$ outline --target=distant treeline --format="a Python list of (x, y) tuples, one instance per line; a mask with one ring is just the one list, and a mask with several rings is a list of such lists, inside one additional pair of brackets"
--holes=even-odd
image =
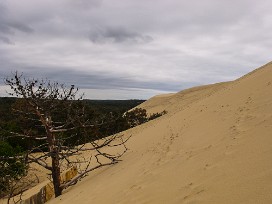
[[(122, 116), (127, 111), (141, 104), (145, 100), (84, 100), (80, 101), (85, 105), (85, 112), (87, 116), (94, 124), (98, 124), (103, 123), (104, 125), (97, 126), (93, 129), (91, 134), (95, 135), (95, 137), (104, 137), (110, 134), (114, 134), (118, 132), (122, 131), (128, 128), (128, 126)], [(16, 139), (15, 137), (9, 138), (10, 132), (23, 132), (24, 126), (28, 126), (32, 124), (24, 124), (24, 121), (13, 111), (20, 102), (21, 99), (9, 97), (0, 97), (0, 141), (8, 142), (11, 146), (16, 147), (18, 146), (23, 149), (27, 149), (31, 143), (30, 141), (21, 140), (20, 138)], [(28, 129), (28, 127), (24, 129)], [(61, 109), (60, 114), (61, 116)]]
[[(146, 100), (81, 100), (80, 103), (83, 103), (88, 120), (94, 124), (94, 127), (89, 129), (89, 137), (83, 141), (80, 137), (81, 137), (80, 133), (76, 133), (77, 137), (72, 137), (68, 141), (71, 143), (68, 145), (78, 144), (78, 140), (84, 143), (101, 138), (117, 133), (146, 122), (165, 114), (165, 112), (155, 114), (148, 116), (146, 110), (137, 108), (134, 111), (128, 112), (127, 111), (137, 106)], [(7, 97), (0, 97), (0, 142), (17, 149), (16, 151), (20, 150), (23, 151), (38, 145), (30, 139), (22, 139), (19, 137), (10, 137), (12, 132), (23, 133), (30, 130), (39, 132), (39, 129), (34, 122), (27, 121), (14, 111), (22, 99)], [(62, 112), (60, 109), (56, 117), (62, 117)], [(64, 137), (69, 137), (69, 135), (64, 135)]]
[[(135, 99), (131, 100), (90, 100), (86, 99), (82, 101), (84, 104), (89, 110), (97, 112), (97, 114), (105, 114), (110, 112), (117, 113), (123, 113), (139, 105), (144, 102), (146, 101), (144, 100), (139, 100)], [(12, 110), (13, 106), (17, 100), (22, 100), (14, 97), (0, 97), (0, 121), (10, 121), (14, 119), (14, 114), (13, 116)]]
[[(27, 169), (26, 161), (24, 155), (28, 152), (48, 152), (49, 148), (46, 141), (42, 140), (35, 140), (32, 135), (42, 137), (45, 135), (44, 129), (39, 120), (28, 108), (25, 103), (24, 99), (16, 98), (0, 98), (0, 198), (7, 195), (11, 186), (12, 182), (20, 179), (20, 177), (26, 175)], [(165, 112), (148, 115), (145, 109), (135, 108), (145, 100), (80, 100), (72, 102), (76, 104), (75, 107), (84, 109), (84, 116), (91, 125), (91, 126), (82, 130), (80, 129), (72, 129), (68, 132), (64, 132), (58, 135), (58, 139), (62, 146), (68, 148), (94, 141), (120, 132), (154, 119), (166, 113)], [(50, 114), (55, 121), (65, 121), (66, 116), (65, 110), (58, 109)], [(23, 110), (26, 114), (22, 115)]]

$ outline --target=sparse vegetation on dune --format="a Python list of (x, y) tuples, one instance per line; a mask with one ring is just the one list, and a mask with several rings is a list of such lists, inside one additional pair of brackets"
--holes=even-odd
[[(82, 100), (82, 97), (77, 97), (78, 90), (73, 86), (67, 87), (63, 84), (46, 80), (32, 79), (27, 79), (20, 75), (16, 72), (11, 78), (7, 78), (6, 82), (12, 90), (9, 95), (17, 97), (0, 99), (4, 102), (4, 109), (9, 116), (0, 121), (1, 125), (0, 131), (1, 135), (0, 145), (3, 146), (0, 156), (1, 172), (0, 171), (1, 181), (0, 189), (2, 197), (8, 194), (10, 198), (26, 189), (30, 186), (25, 180), (16, 186), (16, 181), (27, 175), (27, 171), (29, 164), (36, 163), (49, 171), (54, 185), (54, 191), (56, 197), (62, 194), (63, 189), (75, 184), (89, 172), (98, 168), (114, 164), (120, 161), (120, 157), (127, 151), (126, 143), (129, 137), (125, 137), (117, 133), (136, 126), (158, 117), (166, 112), (154, 114), (148, 117), (145, 109), (138, 109), (128, 112), (127, 111), (142, 102), (134, 100), (124, 101), (96, 101)], [(64, 184), (60, 179), (61, 173), (72, 167), (76, 167), (78, 172), (77, 176)], [(115, 148), (120, 147), (116, 153), (110, 153), (107, 149)], [(86, 156), (85, 152), (89, 152), (90, 155)], [(32, 154), (36, 152), (40, 154)]]

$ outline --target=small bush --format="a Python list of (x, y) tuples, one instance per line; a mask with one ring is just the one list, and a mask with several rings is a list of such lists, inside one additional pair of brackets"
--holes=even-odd
[(148, 120), (152, 120), (157, 118), (161, 116), (166, 114), (168, 112), (164, 110), (165, 111), (163, 111), (160, 113), (155, 113), (150, 115), (148, 119)]
[(26, 174), (26, 170), (27, 170), (23, 156), (20, 154), (21, 150), (20, 147), (13, 148), (9, 143), (2, 141), (0, 141), (0, 197), (4, 197), (9, 190), (13, 182), (17, 180), (22, 176)]
[(137, 108), (131, 111), (126, 113), (124, 117), (126, 119), (129, 126), (129, 127), (133, 127), (137, 126), (141, 124), (157, 118), (167, 113), (164, 109), (164, 111), (160, 113), (156, 113), (152, 114), (148, 117), (147, 115), (147, 111), (145, 109), (139, 108)]

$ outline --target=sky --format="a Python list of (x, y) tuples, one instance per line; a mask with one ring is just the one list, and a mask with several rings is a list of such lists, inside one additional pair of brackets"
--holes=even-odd
[(11, 76), (16, 70), (26, 77), (48, 79), (69, 85), (73, 84), (85, 93), (85, 98), (94, 99), (147, 99), (157, 94), (176, 92), (190, 87), (224, 81), (233, 80), (271, 61), (272, 45), (272, 0), (266, 0), (178, 0), (51, 0), (0, 0), (0, 95), (5, 96), (7, 88), (4, 83), (4, 78)]

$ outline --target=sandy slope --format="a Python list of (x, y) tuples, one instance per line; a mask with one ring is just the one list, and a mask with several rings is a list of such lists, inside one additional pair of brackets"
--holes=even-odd
[(74, 203), (96, 203), (185, 203), (218, 203), (222, 204), (239, 203), (272, 203), (272, 71), (272, 64), (268, 64), (254, 72), (232, 82), (218, 84), (194, 88), (162, 97), (155, 97), (140, 106), (152, 112), (166, 110), (170, 113), (160, 118), (125, 132), (133, 135), (128, 144), (130, 150), (123, 158), (122, 162), (114, 166), (106, 168), (92, 174), (76, 185), (68, 190), (60, 197), (49, 202), (51, 204)]
[(137, 108), (143, 108), (147, 110), (149, 114), (160, 112), (164, 111), (165, 110), (169, 113), (174, 113), (181, 110), (185, 108), (190, 104), (211, 95), (221, 89), (225, 87), (229, 82), (225, 82), (221, 83), (196, 87), (195, 87), (179, 92), (175, 94), (164, 94), (155, 96), (143, 103), (138, 106)]

